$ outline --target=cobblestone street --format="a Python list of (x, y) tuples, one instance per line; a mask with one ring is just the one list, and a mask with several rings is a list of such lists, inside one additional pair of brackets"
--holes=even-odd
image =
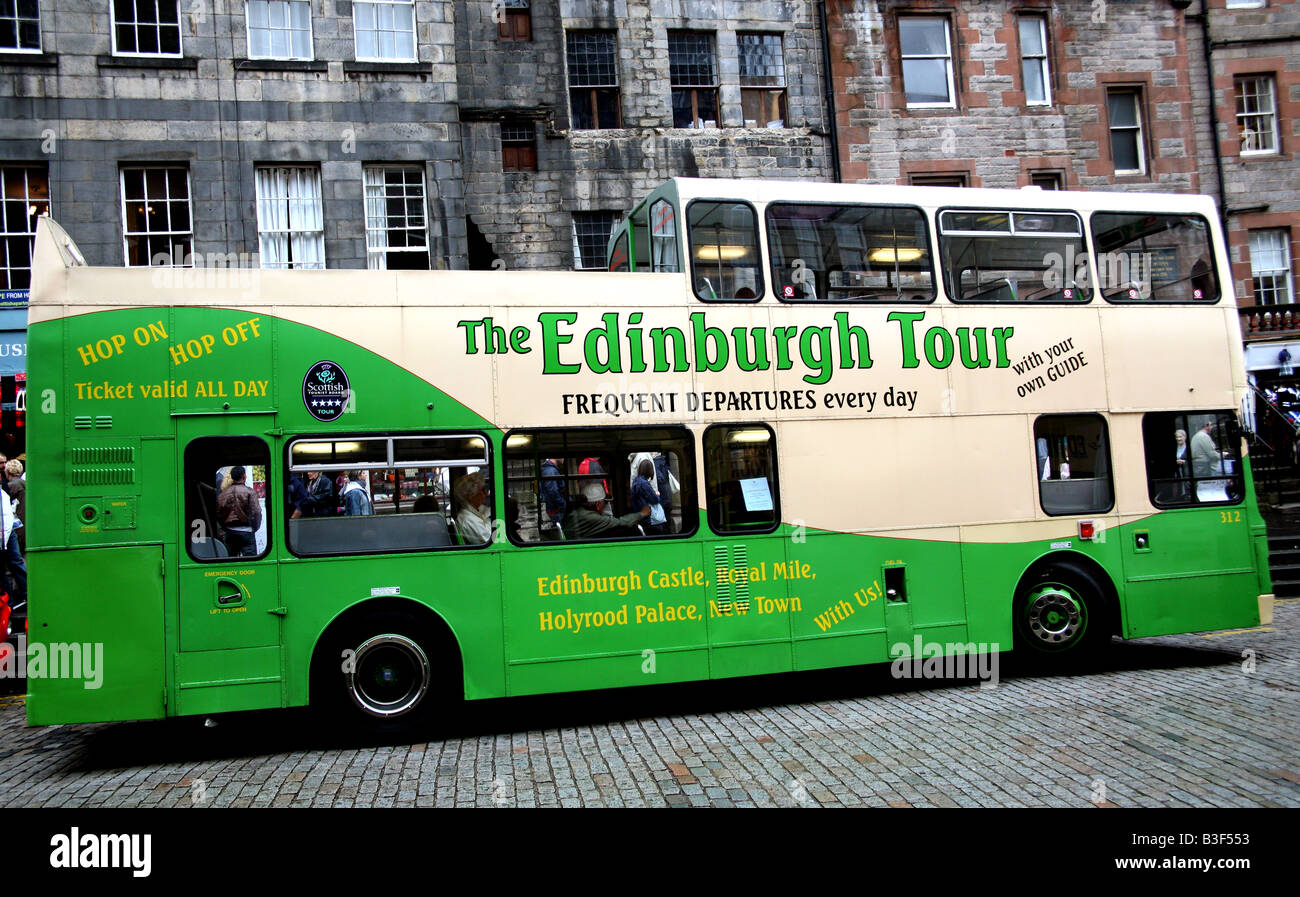
[(410, 745), (358, 746), (309, 726), (301, 711), (234, 715), (207, 729), (200, 720), (26, 728), (21, 697), (0, 698), (0, 806), (815, 806), (1300, 806), (1300, 599), (1279, 603), (1274, 624), (1256, 630), (1160, 638), (1116, 645), (1105, 665), (1088, 674), (1054, 675), (1018, 670), (1008, 656), (994, 689), (967, 683), (915, 683), (891, 678), (889, 666), (580, 696), (517, 699), (472, 706), (448, 739)]

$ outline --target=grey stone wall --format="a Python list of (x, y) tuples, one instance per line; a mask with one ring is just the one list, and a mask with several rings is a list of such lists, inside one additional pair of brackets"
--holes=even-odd
[(41, 0), (43, 57), (27, 63), (7, 54), (0, 65), (0, 161), (49, 163), (53, 215), (68, 227), (92, 264), (123, 265), (122, 220), (118, 170), (122, 164), (177, 164), (189, 167), (196, 253), (258, 252), (254, 170), (260, 164), (319, 165), (322, 177), (327, 265), (333, 268), (366, 267), (361, 167), (368, 163), (415, 163), (425, 167), (434, 266), (464, 264), (464, 217), (461, 150), (456, 101), (455, 38), (451, 3), (418, 1), (415, 5), (418, 64), (382, 66), (355, 63), (352, 5), (348, 0), (311, 0), (314, 63), (249, 61), (243, 1), (211, 0), (181, 4), (183, 66), (112, 56), (109, 4), (101, 0)]
[[(458, 35), (462, 36), (458, 69), (465, 142), (467, 206), (470, 218), (509, 268), (573, 267), (572, 213), (586, 211), (630, 211), (632, 204), (668, 177), (677, 176), (830, 179), (830, 161), (822, 89), (821, 49), (815, 2), (709, 2), (690, 0), (542, 0), (533, 4), (533, 46), (497, 41), (490, 1), (458, 3)], [(609, 29), (617, 32), (622, 129), (580, 130), (570, 128), (568, 79), (565, 70), (565, 30)], [(720, 127), (700, 130), (673, 128), (667, 31), (679, 28), (714, 32), (719, 80)], [(750, 30), (782, 34), (789, 127), (778, 129), (744, 128), (735, 32)], [(538, 164), (537, 172), (502, 172), (499, 121), (505, 115), (524, 115), (536, 121)]]

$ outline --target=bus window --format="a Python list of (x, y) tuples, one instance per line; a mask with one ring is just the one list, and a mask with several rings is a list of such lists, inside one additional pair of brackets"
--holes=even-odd
[(637, 427), (633, 428), (515, 431), (506, 440), (506, 487), (509, 505), (517, 508), (517, 518), (506, 522), (511, 539), (522, 544), (563, 541), (691, 535), (698, 526), (693, 474), (694, 468), (691, 434), (682, 427)]
[(1244, 495), (1239, 445), (1234, 416), (1228, 412), (1202, 413), (1153, 413), (1143, 416), (1143, 435), (1150, 496), (1153, 505), (1164, 508), (1240, 502)]
[(624, 229), (615, 242), (609, 262), (609, 270), (615, 272), (627, 272), (631, 270), (629, 260), (629, 245), (628, 230)]
[(679, 271), (675, 210), (668, 200), (662, 199), (655, 202), (650, 208), (650, 224), (651, 270), (655, 272), (675, 273)]
[(323, 556), (412, 551), (487, 544), (493, 540), (493, 501), (491, 497), (491, 471), (487, 439), (475, 434), (398, 436), (339, 436), (296, 440), (290, 444), (287, 488), (288, 546), (297, 556)]
[(704, 435), (704, 446), (709, 525), (716, 534), (751, 534), (774, 531), (780, 519), (776, 471), (775, 440), (772, 430), (764, 425), (718, 425), (709, 428)]
[(835, 301), (929, 301), (935, 297), (926, 219), (920, 209), (884, 206), (780, 203), (767, 206), (766, 217), (772, 281), (782, 301), (830, 300)]
[(1093, 242), (1097, 255), (1098, 277), (1103, 295), (1109, 301), (1214, 302), (1220, 297), (1210, 241), (1208, 222), (1200, 216), (1144, 213), (1096, 212), (1091, 219)]
[(690, 236), (690, 249), (695, 295), (703, 300), (755, 300), (762, 295), (763, 288), (759, 257), (756, 213), (748, 202), (697, 200), (688, 205), (688, 229)]
[(983, 210), (950, 210), (939, 213), (940, 239), (945, 285), (952, 300), (962, 302), (1083, 302), (1091, 298), (1081, 220), (1075, 213)]
[(1036, 477), (1040, 482), (1040, 501), (1043, 511), (1050, 515), (1068, 515), (1105, 512), (1113, 506), (1113, 488), (1110, 470), (1106, 421), (1098, 414), (1041, 416), (1035, 421)]
[(186, 543), (190, 557), (199, 561), (216, 561), (230, 557), (263, 557), (269, 548), (266, 495), (270, 450), (261, 438), (250, 436), (197, 438), (186, 446), (184, 458), (184, 500), (187, 536)]

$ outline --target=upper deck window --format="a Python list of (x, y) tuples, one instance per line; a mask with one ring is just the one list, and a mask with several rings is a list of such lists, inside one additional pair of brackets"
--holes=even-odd
[(783, 301), (872, 301), (928, 301), (934, 297), (933, 268), (924, 214), (918, 209), (903, 207), (798, 203), (778, 203), (767, 206), (767, 230), (773, 282)]
[(695, 200), (687, 208), (690, 249), (695, 295), (704, 300), (756, 300), (763, 292), (755, 209), (747, 203), (722, 200)]
[(1081, 302), (1091, 298), (1081, 220), (1075, 213), (986, 210), (948, 210), (939, 215), (941, 253), (946, 286), (953, 301), (982, 302), (1020, 302), (1024, 301)]
[(1099, 212), (1092, 215), (1091, 224), (1102, 294), (1108, 301), (1214, 302), (1220, 297), (1212, 252), (1208, 222), (1200, 216), (1128, 212)]

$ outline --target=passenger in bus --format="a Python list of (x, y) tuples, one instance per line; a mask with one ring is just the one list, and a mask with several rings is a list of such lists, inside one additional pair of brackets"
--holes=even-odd
[(1222, 454), (1218, 449), (1212, 434), (1215, 425), (1213, 420), (1209, 420), (1203, 426), (1192, 438), (1191, 448), (1193, 472), (1196, 477), (1203, 477), (1212, 476), (1221, 473)]
[(217, 515), (223, 530), (223, 538), (230, 556), (255, 556), (257, 552), (255, 535), (261, 525), (262, 517), (260, 503), (255, 492), (245, 484), (246, 470), (242, 465), (232, 466), (229, 473), (231, 484), (219, 494), (217, 501)]
[(297, 473), (292, 473), (287, 484), (289, 502), (291, 509), (289, 516), (293, 519), (309, 516), (310, 499), (306, 487)]
[(609, 497), (601, 482), (591, 482), (583, 487), (579, 503), (570, 510), (564, 521), (564, 534), (570, 539), (595, 538), (634, 534), (633, 528), (650, 515), (650, 509), (648, 505), (639, 510), (615, 518), (609, 504)]
[[(598, 457), (587, 457), (582, 460), (579, 466), (579, 474), (601, 474), (605, 473), (605, 469)], [(604, 491), (608, 494), (609, 490), (609, 483), (607, 479), (602, 479), (597, 481), (583, 481), (582, 486), (585, 492), (585, 486), (593, 482), (596, 482), (603, 487)], [(607, 504), (604, 513), (612, 516), (612, 510)]]
[[(1191, 473), (1188, 455), (1189, 447), (1185, 430), (1176, 428), (1175, 433), (1176, 446), (1175, 451), (1175, 478), (1184, 479), (1190, 477)], [(1175, 500), (1181, 501), (1187, 499), (1190, 495), (1190, 483), (1182, 482), (1175, 485)]]
[(472, 472), (459, 477), (454, 484), (453, 493), (460, 506), (455, 518), (458, 529), (466, 544), (482, 544), (492, 540), (492, 522), (491, 511), (488, 501), (488, 485), (483, 472)]
[(639, 512), (644, 506), (650, 509), (649, 519), (643, 524), (643, 528), (648, 534), (659, 535), (663, 533), (665, 520), (661, 498), (652, 482), (655, 478), (654, 462), (647, 455), (642, 455), (631, 484), (629, 508), (633, 511)]
[(672, 474), (668, 458), (663, 453), (658, 453), (652, 458), (656, 471), (655, 485), (661, 499), (661, 503), (665, 516), (664, 533), (673, 533), (672, 509), (674, 497), (679, 490), (680, 485)]
[(373, 514), (373, 505), (370, 497), (365, 487), (360, 481), (362, 475), (360, 471), (347, 471), (347, 482), (343, 490), (342, 501), (345, 516), (363, 516)]
[(303, 515), (309, 517), (323, 517), (336, 515), (336, 499), (331, 479), (320, 470), (307, 472), (308, 481), (306, 485), (307, 495), (307, 505)]
[(541, 480), (540, 491), (548, 520), (544, 521), (543, 531), (552, 531), (561, 526), (567, 505), (565, 497), (563, 481), (560, 472), (560, 462), (556, 459), (548, 458), (543, 461), (540, 471)]

